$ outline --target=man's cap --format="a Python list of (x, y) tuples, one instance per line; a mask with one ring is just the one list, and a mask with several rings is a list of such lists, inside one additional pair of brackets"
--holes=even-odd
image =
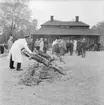
[(10, 39), (13, 39), (13, 36), (10, 36)]
[(43, 40), (43, 38), (40, 38), (40, 40)]
[(31, 37), (28, 35), (24, 35), (24, 39), (25, 38)]

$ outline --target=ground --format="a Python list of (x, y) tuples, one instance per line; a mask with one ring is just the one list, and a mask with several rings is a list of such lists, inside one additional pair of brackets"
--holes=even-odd
[[(21, 71), (11, 70), (8, 67), (8, 63), (7, 57), (0, 57), (0, 105), (104, 105), (104, 58), (104, 53), (103, 51), (101, 52), (87, 52), (86, 58), (82, 58), (79, 56), (73, 55), (75, 56), (69, 56), (71, 55), (67, 54), (62, 58), (66, 61), (66, 64), (62, 64), (60, 65), (64, 67), (64, 71), (70, 75), (69, 78), (65, 79), (65, 76), (64, 79), (62, 81), (58, 81), (51, 83), (44, 82), (37, 86), (31, 86), (33, 87), (18, 84), (20, 74), (22, 73)], [(30, 61), (26, 58), (24, 58), (25, 61), (22, 66), (24, 69), (29, 65), (27, 64), (35, 63), (34, 61)]]

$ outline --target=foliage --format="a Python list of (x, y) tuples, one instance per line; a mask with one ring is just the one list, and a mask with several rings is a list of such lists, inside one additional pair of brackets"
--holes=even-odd
[(99, 22), (91, 28), (93, 31), (99, 34), (100, 34), (100, 36), (99, 41), (102, 47), (104, 46), (104, 21), (100, 22)]
[(104, 21), (100, 22), (99, 22), (91, 28), (93, 31), (101, 35), (104, 35)]
[(35, 19), (32, 20), (31, 17), (31, 11), (28, 6), (29, 0), (5, 0), (5, 1), (0, 3), (0, 27), (3, 27), (4, 32), (8, 31), (6, 32), (10, 34), (8, 35), (12, 35), (16, 37), (17, 38), (24, 35), (25, 34), (30, 34), (34, 33), (35, 29), (36, 31), (37, 24), (37, 20)]

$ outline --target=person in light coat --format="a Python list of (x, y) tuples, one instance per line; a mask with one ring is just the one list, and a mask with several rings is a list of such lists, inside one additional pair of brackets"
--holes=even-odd
[(74, 44), (73, 49), (76, 54), (77, 44), (77, 40), (74, 40), (73, 46)]
[(14, 62), (17, 62), (17, 69), (18, 71), (23, 69), (21, 69), (21, 64), (23, 61), (22, 57), (22, 53), (21, 52), (24, 47), (29, 53), (34, 53), (28, 48), (28, 44), (30, 41), (30, 37), (29, 36), (25, 36), (25, 38), (22, 38), (15, 41), (12, 46), (9, 52), (8, 58), (10, 59), (10, 64), (9, 65), (10, 69), (14, 69), (15, 67), (14, 66)]
[(56, 53), (57, 46), (58, 44), (58, 40), (57, 39), (53, 41), (52, 46), (52, 54)]
[(40, 40), (40, 50), (43, 51), (44, 46), (44, 42), (42, 37)]
[(65, 54), (66, 48), (66, 44), (64, 40), (62, 39), (60, 39), (59, 44), (59, 51), (61, 56)]
[(14, 37), (10, 36), (8, 42), (8, 52), (10, 50), (13, 44), (13, 38)]

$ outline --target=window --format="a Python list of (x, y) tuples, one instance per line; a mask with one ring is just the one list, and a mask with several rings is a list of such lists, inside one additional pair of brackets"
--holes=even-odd
[(67, 29), (71, 27), (69, 26), (64, 27), (67, 28)]
[(67, 25), (61, 25), (60, 28), (64, 28), (69, 29), (71, 27)]
[(63, 26), (59, 26), (62, 28), (64, 28), (64, 25), (61, 25)]

